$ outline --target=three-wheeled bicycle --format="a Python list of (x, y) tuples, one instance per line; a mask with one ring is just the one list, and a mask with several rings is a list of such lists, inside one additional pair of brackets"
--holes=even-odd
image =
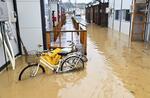
[(33, 51), (29, 52), (27, 56), (26, 55), (26, 60), (28, 64), (28, 66), (27, 66), (23, 69), (19, 75), (19, 80), (22, 80), (30, 78), (40, 74), (45, 73), (45, 68), (42, 66), (46, 66), (46, 67), (54, 72), (58, 73), (67, 72), (77, 69), (83, 69), (84, 67), (84, 62), (82, 58), (84, 57), (81, 55), (76, 54), (78, 53), (72, 53), (66, 56), (63, 56), (61, 55), (62, 49), (58, 48), (51, 51), (42, 51), (44, 52)]

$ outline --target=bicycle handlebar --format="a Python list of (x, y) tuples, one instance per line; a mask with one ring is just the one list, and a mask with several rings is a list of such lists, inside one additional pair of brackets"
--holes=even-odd
[(75, 46), (75, 43), (72, 41), (66, 41), (70, 43), (69, 46)]

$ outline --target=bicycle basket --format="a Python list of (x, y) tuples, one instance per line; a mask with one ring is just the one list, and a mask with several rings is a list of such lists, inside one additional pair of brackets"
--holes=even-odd
[(39, 62), (39, 58), (38, 51), (33, 50), (35, 51), (29, 51), (27, 56), (26, 54), (26, 61), (29, 65), (32, 64), (37, 64)]

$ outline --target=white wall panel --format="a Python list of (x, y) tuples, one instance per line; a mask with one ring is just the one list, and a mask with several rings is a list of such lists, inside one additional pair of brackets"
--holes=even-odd
[(17, 3), (18, 5), (18, 12), (19, 16), (20, 28), (32, 28), (30, 27), (35, 28), (41, 28), (41, 16), (40, 7), (40, 3), (38, 2), (19, 2)]
[(121, 27), (121, 32), (127, 35), (129, 35), (130, 23), (131, 22), (124, 22), (126, 21), (122, 22)]
[(108, 27), (111, 28), (112, 28), (113, 20), (113, 16), (111, 16), (113, 15), (109, 16), (108, 20), (109, 22), (108, 23)]
[(38, 46), (39, 44), (43, 44), (42, 30), (41, 17), (40, 0), (17, 0), (18, 11), (19, 19), (20, 30), (21, 36), (22, 39), (25, 44), (26, 48), (27, 46), (28, 51), (34, 50), (38, 50)]
[(36, 29), (32, 28), (27, 28), (29, 29), (25, 28), (23, 28), (19, 31), (21, 31), (21, 37), (24, 42), (25, 46), (26, 46), (27, 50), (37, 50), (38, 48), (38, 44), (42, 44), (43, 43), (42, 39), (41, 35), (42, 37), (41, 33), (42, 31), (39, 27), (39, 29), (34, 28)]
[(121, 0), (115, 0), (115, 8), (116, 10), (121, 8)]
[(119, 29), (120, 21), (119, 20), (115, 20), (114, 23), (114, 30), (118, 31), (119, 33)]
[[(127, 35), (129, 35), (130, 22), (125, 21), (121, 21), (121, 32)], [(132, 1), (133, 0), (123, 0), (122, 3), (122, 9), (130, 9), (130, 8)], [(115, 5), (114, 9), (117, 10), (121, 10), (121, 0), (115, 0)], [(120, 20), (114, 20), (114, 30), (119, 31), (120, 25)], [(112, 28), (113, 19), (113, 15), (112, 17), (109, 17), (109, 27)], [(113, 7), (114, 0), (110, 0), (110, 4), (109, 4), (112, 9)], [(114, 16), (115, 18), (115, 13)]]
[(123, 0), (123, 4), (122, 9), (130, 9), (131, 7), (132, 0)]

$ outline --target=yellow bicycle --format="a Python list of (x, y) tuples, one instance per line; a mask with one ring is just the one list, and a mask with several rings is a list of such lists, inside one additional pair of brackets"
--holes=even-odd
[(37, 75), (44, 73), (45, 73), (45, 68), (42, 66), (46, 66), (46, 67), (54, 72), (59, 73), (71, 71), (77, 69), (83, 69), (84, 67), (84, 63), (81, 56), (75, 55), (73, 54), (65, 57), (58, 54), (62, 52), (62, 50), (58, 48), (52, 51), (45, 51), (47, 52), (43, 51), (42, 53), (33, 51), (28, 54), (27, 59), (28, 66), (27, 66), (20, 72), (19, 76), (19, 80), (24, 80), (29, 78), (34, 77)]

